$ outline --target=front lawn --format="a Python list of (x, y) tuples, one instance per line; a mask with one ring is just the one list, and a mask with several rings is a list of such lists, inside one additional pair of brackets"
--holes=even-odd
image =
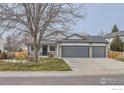
[(1, 61), (0, 62), (0, 71), (71, 71), (71, 68), (65, 63), (63, 59), (49, 58), (45, 58), (42, 60), (46, 61), (43, 63), (36, 63), (38, 64), (32, 63), (12, 63)]

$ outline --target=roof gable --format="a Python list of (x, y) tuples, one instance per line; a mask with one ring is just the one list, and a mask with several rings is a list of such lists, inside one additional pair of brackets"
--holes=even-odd
[(66, 37), (65, 39), (86, 39), (84, 37), (79, 35), (75, 33), (71, 35)]
[(44, 39), (56, 40), (65, 38), (66, 37), (68, 36), (60, 31), (54, 31), (54, 32), (49, 34), (45, 36), (44, 35)]

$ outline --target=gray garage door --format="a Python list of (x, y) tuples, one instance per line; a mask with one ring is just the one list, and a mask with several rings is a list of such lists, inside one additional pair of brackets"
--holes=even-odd
[(105, 47), (94, 46), (92, 49), (92, 56), (95, 58), (104, 58), (106, 53), (105, 51)]
[(68, 58), (66, 57), (71, 58), (82, 58), (80, 57), (88, 58), (89, 56), (89, 47), (87, 46), (63, 46), (62, 49), (62, 57), (65, 57)]

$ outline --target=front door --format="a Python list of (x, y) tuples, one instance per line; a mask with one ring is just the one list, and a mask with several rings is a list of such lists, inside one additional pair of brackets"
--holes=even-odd
[(47, 54), (47, 46), (43, 46), (43, 56), (46, 56)]

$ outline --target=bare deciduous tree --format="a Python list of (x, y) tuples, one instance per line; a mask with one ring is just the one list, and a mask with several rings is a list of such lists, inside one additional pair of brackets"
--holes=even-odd
[(105, 37), (104, 36), (109, 33), (106, 32), (101, 30), (102, 31), (100, 31), (96, 34), (99, 36)]
[(0, 4), (0, 27), (3, 28), (3, 33), (6, 31), (13, 31), (13, 30), (17, 33), (29, 33), (32, 37), (32, 42), (34, 49), (34, 55), (35, 53), (34, 60), (36, 62), (38, 62), (38, 55), (39, 47), (42, 42), (41, 41), (45, 32), (50, 31), (63, 30), (61, 29), (69, 28), (73, 25), (74, 25), (78, 18), (84, 18), (85, 16), (84, 9), (83, 11), (82, 4), (60, 4), (48, 3), (32, 4), (28, 4), (24, 3), (22, 4)]
[(21, 42), (21, 39), (18, 37), (19, 36), (14, 33), (13, 33), (7, 36), (6, 37), (6, 41), (5, 46), (7, 51), (12, 51), (10, 52), (19, 51)]
[(78, 33), (82, 36), (91, 36), (85, 31), (81, 31)]

